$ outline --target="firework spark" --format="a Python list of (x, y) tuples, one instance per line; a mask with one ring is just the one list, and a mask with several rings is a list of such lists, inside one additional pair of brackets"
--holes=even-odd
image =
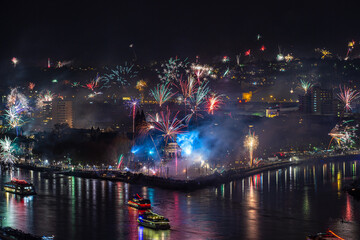
[(172, 89), (170, 88), (168, 83), (163, 83), (165, 84), (156, 84), (158, 85), (154, 89), (150, 91), (155, 100), (159, 105), (160, 107), (166, 102), (170, 100), (176, 93), (172, 93), (171, 91)]
[(253, 153), (256, 149), (259, 143), (258, 140), (258, 136), (256, 136), (254, 132), (252, 134), (250, 130), (249, 133), (245, 138), (244, 145), (244, 147), (249, 150), (250, 163), (250, 167), (254, 166), (253, 165)]
[(359, 92), (350, 88), (349, 88), (345, 86), (342, 89), (340, 85), (340, 94), (339, 92), (338, 97), (344, 104), (344, 108), (346, 112), (348, 112), (352, 110), (351, 105), (352, 101), (353, 101), (360, 97)]

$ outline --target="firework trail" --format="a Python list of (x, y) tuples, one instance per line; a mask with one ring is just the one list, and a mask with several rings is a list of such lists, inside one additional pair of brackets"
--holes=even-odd
[(171, 91), (172, 89), (170, 88), (168, 83), (163, 83), (165, 84), (157, 84), (157, 85), (154, 90), (150, 90), (150, 92), (154, 98), (157, 103), (158, 103), (160, 107), (166, 102), (170, 100), (176, 93), (172, 93)]
[(340, 93), (337, 95), (340, 100), (344, 103), (344, 108), (346, 112), (348, 112), (352, 110), (351, 105), (352, 101), (357, 100), (355, 99), (359, 98), (359, 92), (350, 88), (344, 86), (343, 90), (340, 85)]
[(29, 82), (28, 87), (28, 88), (31, 92), (34, 88), (35, 86), (35, 83), (31, 82)]
[(150, 118), (153, 123), (154, 129), (155, 129), (162, 133), (162, 136), (165, 142), (166, 144), (170, 138), (173, 141), (177, 134), (183, 133), (182, 129), (186, 127), (187, 126), (182, 123), (182, 120), (177, 120), (177, 116), (179, 112), (176, 113), (172, 119), (171, 118), (171, 113), (169, 109), (167, 107), (167, 112), (164, 114), (163, 110), (160, 114), (160, 121), (156, 121), (155, 117), (150, 115)]
[(39, 95), (36, 102), (36, 105), (38, 109), (42, 109), (45, 105), (45, 102), (50, 102), (54, 99), (55, 95), (48, 90), (46, 90), (39, 94)]
[(8, 163), (13, 164), (16, 159), (16, 158), (13, 154), (13, 153), (15, 150), (11, 139), (5, 136), (5, 138), (4, 139), (0, 139), (1, 153), (0, 152), (1, 161), (4, 163)]
[(306, 95), (308, 91), (313, 85), (313, 84), (309, 82), (304, 80), (300, 80), (299, 87), (304, 90), (305, 94)]
[(176, 81), (181, 77), (182, 73), (182, 72), (186, 72), (186, 70), (188, 63), (186, 58), (183, 62), (179, 59), (174, 59), (170, 58), (166, 63), (162, 64), (161, 65), (162, 70), (160, 73), (158, 70), (158, 75), (159, 79), (163, 82), (172, 82)]
[(244, 147), (249, 150), (250, 163), (250, 167), (254, 166), (253, 165), (253, 153), (256, 149), (259, 143), (258, 140), (258, 136), (256, 136), (254, 132), (252, 134), (250, 130), (249, 133), (245, 138), (244, 145)]
[(116, 83), (120, 85), (118, 86), (129, 86), (131, 81), (137, 77), (138, 72), (133, 70), (134, 65), (128, 65), (126, 61), (123, 67), (119, 65), (112, 69), (110, 69), (106, 67), (104, 68), (110, 73), (105, 74), (102, 78), (103, 85), (102, 88), (110, 88), (111, 82), (115, 82)]
[(131, 98), (131, 100), (127, 101), (126, 104), (129, 108), (130, 110), (130, 114), (132, 114), (133, 126), (133, 133), (135, 133), (135, 123), (136, 109), (139, 104), (139, 100), (137, 99)]
[(193, 77), (190, 76), (185, 80), (180, 79), (178, 85), (175, 85), (181, 92), (183, 96), (184, 100), (185, 111), (186, 111), (187, 99), (191, 97), (194, 93), (196, 91), (196, 87), (197, 83)]
[(355, 43), (355, 42), (353, 39), (352, 41), (348, 43), (348, 49), (345, 59), (346, 61), (349, 57), (350, 52), (354, 49)]
[(210, 95), (211, 96), (207, 99), (206, 108), (208, 113), (210, 114), (214, 114), (214, 111), (219, 109), (221, 104), (223, 104), (222, 95), (219, 95), (215, 93), (214, 93)]
[(120, 169), (122, 163), (124, 158), (122, 153), (120, 156), (119, 156), (117, 169)]

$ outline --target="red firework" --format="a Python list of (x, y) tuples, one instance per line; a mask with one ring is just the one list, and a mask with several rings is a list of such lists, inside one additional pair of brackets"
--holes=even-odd
[(217, 110), (219, 109), (221, 104), (223, 104), (222, 96), (220, 95), (216, 95), (214, 92), (207, 100), (206, 107), (207, 111), (209, 114), (213, 114), (215, 110)]

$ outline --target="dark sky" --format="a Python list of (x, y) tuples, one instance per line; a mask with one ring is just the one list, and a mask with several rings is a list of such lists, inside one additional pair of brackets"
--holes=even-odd
[[(334, 53), (345, 54), (347, 42), (353, 39), (360, 43), (358, 8), (347, 1), (340, 1), (336, 4), (329, 1), (321, 2), (288, 1), (284, 3), (269, 1), (265, 4), (258, 1), (191, 1), (121, 0), (109, 2), (99, 1), (55, 1), (49, 0), (45, 2), (8, 0), (1, 3), (1, 56), (2, 60), (15, 56), (24, 61), (33, 63), (42, 62), (48, 57), (61, 60), (74, 60), (79, 63), (99, 64), (104, 63), (115, 63), (131, 58), (132, 53), (129, 45), (133, 43), (140, 61), (148, 61), (152, 59), (161, 59), (176, 55), (182, 57), (199, 55), (204, 59), (224, 54), (233, 55), (251, 48), (255, 51), (263, 43), (267, 48), (267, 57), (275, 57), (279, 44), (285, 52), (291, 52), (296, 56), (313, 56), (315, 47), (325, 47)], [(256, 36), (259, 32), (263, 37), (260, 41), (256, 41)]]

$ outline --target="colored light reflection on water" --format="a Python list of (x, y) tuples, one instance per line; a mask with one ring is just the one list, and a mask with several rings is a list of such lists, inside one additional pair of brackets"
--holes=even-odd
[[(228, 239), (274, 239), (305, 239), (306, 235), (323, 231), (330, 228), (345, 239), (357, 239), (352, 236), (360, 236), (360, 203), (341, 190), (345, 185), (360, 175), (356, 161), (330, 163), (320, 162), (315, 164), (301, 165), (272, 171), (268, 171), (229, 183), (188, 193), (151, 188), (126, 183), (62, 176), (47, 179), (43, 179), (40, 172), (20, 170), (12, 173), (4, 172), (0, 174), (0, 187), (13, 176), (30, 181), (35, 185), (38, 195), (24, 198), (0, 191), (0, 216), (6, 217), (2, 224), (40, 235), (54, 235), (59, 239)], [(127, 202), (136, 192), (152, 200), (153, 211), (170, 219), (172, 230), (158, 231), (138, 226), (137, 219), (138, 211), (127, 206)]]

